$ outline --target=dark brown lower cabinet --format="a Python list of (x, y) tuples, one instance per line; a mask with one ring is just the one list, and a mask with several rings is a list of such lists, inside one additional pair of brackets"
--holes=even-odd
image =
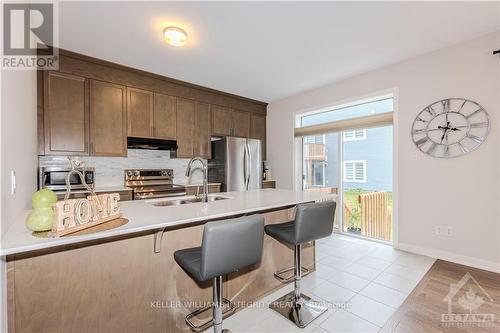
[[(7, 258), (8, 332), (108, 332), (152, 332), (187, 333), (191, 331), (184, 321), (185, 316), (201, 304), (212, 301), (212, 291), (210, 282), (199, 285), (174, 262), (174, 252), (179, 249), (200, 246), (202, 239), (203, 225), (197, 225), (164, 232), (159, 254), (154, 252), (154, 233), (82, 246), (60, 248), (55, 252), (32, 253), (28, 256), (12, 256)], [(254, 267), (226, 276), (224, 280), (224, 296), (241, 306), (262, 297), (283, 286), (281, 282), (274, 278), (273, 272), (293, 265), (293, 250), (269, 236), (264, 238), (262, 262)], [(287, 222), (293, 219), (294, 208), (282, 208), (278, 210), (263, 213), (266, 224)], [(314, 244), (303, 245), (303, 266), (314, 270)]]

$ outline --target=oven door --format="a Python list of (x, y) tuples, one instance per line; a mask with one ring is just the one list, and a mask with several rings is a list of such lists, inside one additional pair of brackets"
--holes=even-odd
[(184, 196), (187, 194), (184, 186), (176, 186), (168, 185), (166, 186), (139, 187), (134, 188), (134, 200), (139, 200), (156, 198), (169, 197)]

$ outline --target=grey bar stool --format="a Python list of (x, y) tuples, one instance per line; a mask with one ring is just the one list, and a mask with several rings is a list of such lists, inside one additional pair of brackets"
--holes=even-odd
[[(228, 300), (223, 298), (223, 276), (260, 262), (262, 255), (264, 228), (264, 217), (260, 215), (254, 215), (238, 218), (205, 223), (201, 247), (190, 248), (179, 250), (174, 253), (174, 259), (197, 283), (213, 279), (213, 304), (197, 310), (187, 315), (184, 321), (195, 331), (200, 331), (206, 329), (213, 323), (214, 333), (229, 332), (228, 330), (222, 330), (222, 317), (234, 311), (234, 305)], [(197, 327), (191, 320), (192, 318), (210, 309), (213, 308), (213, 319)], [(228, 310), (223, 313), (223, 303), (230, 305)]]
[(309, 297), (301, 293), (300, 287), (300, 283), (302, 275), (301, 258), (301, 245), (311, 241), (326, 237), (332, 234), (336, 204), (334, 201), (327, 201), (318, 203), (302, 204), (297, 206), (296, 213), (294, 221), (278, 224), (265, 226), (265, 232), (270, 236), (278, 240), (294, 247), (294, 290), (271, 303), (270, 308), (276, 311), (288, 319), (294, 322), (298, 327), (303, 328), (326, 311), (327, 307), (320, 305)]

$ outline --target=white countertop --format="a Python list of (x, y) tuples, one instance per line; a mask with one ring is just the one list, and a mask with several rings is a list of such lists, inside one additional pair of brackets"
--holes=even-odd
[(129, 220), (127, 224), (110, 230), (98, 232), (92, 234), (76, 236), (69, 236), (57, 238), (42, 238), (36, 237), (25, 227), (25, 220), (30, 212), (29, 210), (23, 212), (7, 231), (1, 239), (0, 256), (19, 253), (94, 240), (175, 226), (185, 226), (205, 220), (221, 218), (246, 213), (288, 206), (306, 202), (311, 202), (333, 196), (316, 192), (300, 192), (277, 189), (264, 189), (244, 192), (229, 192), (212, 194), (230, 197), (230, 199), (203, 203), (194, 203), (182, 205), (156, 207), (146, 201), (161, 201), (166, 199), (131, 201), (125, 201), (120, 204), (123, 216)]

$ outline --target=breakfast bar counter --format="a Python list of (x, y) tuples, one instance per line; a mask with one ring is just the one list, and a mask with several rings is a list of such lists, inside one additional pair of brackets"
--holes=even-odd
[(27, 210), (14, 222), (1, 239), (0, 256), (9, 255), (57, 247), (63, 245), (67, 245), (131, 234), (158, 229), (187, 226), (205, 221), (289, 206), (307, 202), (314, 202), (326, 196), (317, 193), (301, 192), (286, 190), (263, 189), (243, 192), (232, 192), (218, 193), (217, 195), (228, 199), (215, 201), (208, 203), (195, 203), (173, 206), (155, 206), (154, 203), (173, 199), (162, 199), (142, 200), (121, 202), (120, 205), (123, 215), (129, 222), (122, 226), (112, 229), (82, 236), (69, 236), (57, 238), (44, 238), (36, 237), (25, 227), (25, 219), (31, 211)]
[[(26, 229), (22, 216), (2, 238), (1, 254), (7, 262), (8, 319), (9, 331), (30, 332), (191, 332), (184, 320), (185, 315), (212, 300), (211, 285), (197, 284), (175, 263), (173, 253), (177, 250), (201, 245), (204, 224), (208, 221), (258, 213), (263, 215), (266, 224), (283, 223), (294, 219), (296, 204), (333, 199), (320, 193), (309, 193), (270, 189), (243, 192), (216, 193), (219, 199), (206, 203), (198, 202), (173, 205), (164, 203), (165, 199), (122, 202), (121, 207), (123, 215), (130, 222), (116, 228), (84, 235), (55, 238), (36, 238)], [(243, 307), (282, 287), (282, 283), (273, 277), (273, 272), (293, 265), (293, 249), (266, 235), (264, 239), (262, 261), (254, 267), (224, 276), (224, 297), (234, 302), (238, 309)], [(314, 270), (315, 245), (311, 242), (302, 248), (303, 267)]]

